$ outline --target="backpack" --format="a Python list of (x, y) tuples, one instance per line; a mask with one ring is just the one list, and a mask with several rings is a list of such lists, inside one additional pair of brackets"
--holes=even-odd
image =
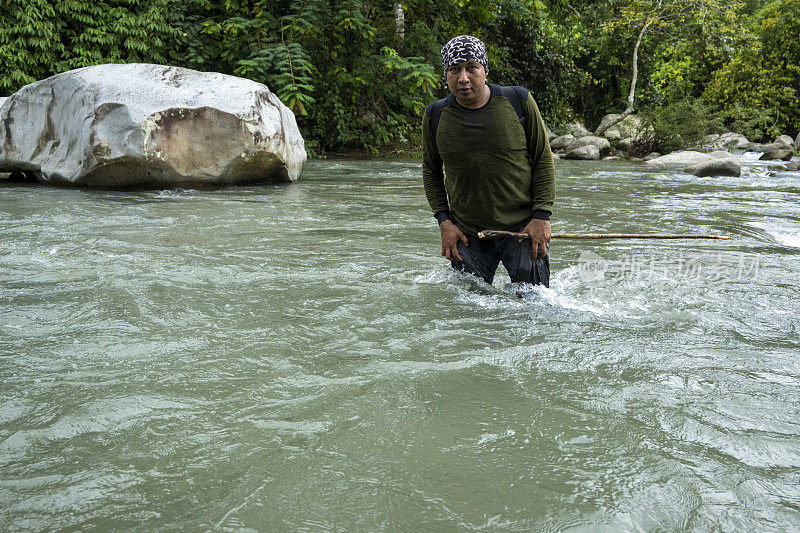
[[(528, 100), (529, 90), (520, 86), (509, 86), (489, 85), (493, 93), (497, 90), (499, 94), (508, 99), (515, 111), (524, 130), (525, 129), (526, 119), (524, 107), (524, 102)], [(438, 100), (427, 106), (426, 113), (429, 118), (429, 122), (430, 134), (435, 144), (436, 141), (436, 133), (443, 108), (455, 102), (455, 96), (451, 93), (448, 97)], [(525, 130), (527, 144), (530, 144), (530, 139), (527, 139), (527, 130)]]

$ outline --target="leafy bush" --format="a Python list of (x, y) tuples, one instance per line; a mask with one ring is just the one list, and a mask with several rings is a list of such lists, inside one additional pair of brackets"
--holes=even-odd
[(629, 151), (630, 155), (640, 157), (654, 151), (665, 153), (701, 143), (708, 134), (724, 132), (722, 120), (717, 116), (713, 115), (705, 104), (699, 99), (686, 98), (660, 107), (642, 109), (639, 114), (642, 119), (642, 126), (637, 133)]

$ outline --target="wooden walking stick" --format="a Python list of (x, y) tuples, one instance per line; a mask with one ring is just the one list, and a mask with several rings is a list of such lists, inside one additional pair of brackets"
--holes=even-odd
[[(724, 235), (690, 234), (614, 234), (610, 233), (596, 234), (568, 233), (554, 233), (550, 238), (571, 239), (713, 239), (726, 240), (731, 237)], [(526, 239), (531, 237), (526, 233), (517, 233), (508, 231), (494, 230), (484, 230), (478, 233), (478, 237), (484, 239), (502, 237), (512, 237)]]

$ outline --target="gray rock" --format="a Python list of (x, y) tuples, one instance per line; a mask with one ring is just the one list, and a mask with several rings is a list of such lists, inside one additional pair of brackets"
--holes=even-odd
[(724, 148), (734, 150), (743, 150), (750, 146), (750, 141), (744, 136), (738, 133), (729, 132), (718, 136), (714, 142), (709, 147), (713, 149), (716, 148), (720, 149)]
[(650, 154), (646, 155), (643, 159), (643, 161), (647, 161), (651, 160), (656, 159), (662, 156), (663, 155), (657, 152), (651, 152)]
[(629, 161), (633, 163), (643, 163), (646, 161), (642, 158), (632, 157)]
[(773, 171), (785, 171), (790, 170), (788, 166), (784, 164), (777, 164), (773, 165), (769, 165), (768, 170)]
[(764, 152), (759, 158), (759, 160), (778, 160), (789, 161), (792, 157), (793, 153), (793, 149), (789, 146), (783, 145), (782, 144), (776, 147)]
[(569, 125), (569, 130), (575, 138), (579, 138), (584, 136), (591, 135), (591, 131), (590, 133), (583, 124), (579, 122), (576, 122)]
[(4, 103), (8, 100), (8, 97), (0, 97), (0, 107), (2, 107)]
[(568, 153), (584, 146), (593, 145), (597, 147), (602, 158), (609, 154), (610, 150), (610, 143), (606, 138), (589, 135), (576, 139), (569, 143), (566, 148), (567, 153)]
[[(635, 115), (629, 115), (613, 126), (609, 128), (603, 133), (603, 137), (610, 140), (628, 139), (632, 140), (639, 132), (642, 126), (642, 119)], [(596, 130), (599, 130), (618, 118), (621, 114), (608, 114), (603, 117), (600, 124)]]
[(781, 143), (787, 146), (792, 147), (794, 143), (794, 142), (790, 136), (786, 135), (781, 135), (775, 139), (774, 143)]
[(771, 152), (775, 150), (788, 147), (783, 143), (777, 143), (773, 143), (765, 144), (753, 143), (748, 147), (747, 152), (758, 152), (762, 153)]
[(632, 144), (633, 140), (632, 138), (621, 138), (616, 141), (617, 146), (618, 146), (625, 149), (629, 148)]
[(714, 158), (719, 159), (724, 159), (729, 158), (736, 159), (738, 162), (738, 157), (735, 155), (729, 152), (725, 151), (714, 151), (709, 154), (709, 155)]
[(203, 186), (270, 181), (296, 181), (306, 159), (304, 144), (293, 115), (266, 86), (249, 80), (216, 73), (204, 73), (182, 68), (145, 64), (106, 64), (66, 72), (24, 87), (7, 100), (0, 110), (0, 119), (8, 125), (0, 131), (0, 169), (35, 171), (42, 182), (112, 188)]
[(600, 157), (600, 149), (593, 144), (583, 145), (567, 152), (564, 156), (565, 159), (590, 160), (598, 160)]
[(677, 151), (645, 162), (647, 165), (656, 168), (684, 168), (702, 162), (713, 160), (714, 158), (708, 154), (694, 151)]
[(789, 172), (790, 171), (795, 172), (800, 171), (800, 161), (789, 161), (784, 163), (784, 164)]
[(550, 142), (551, 149), (558, 150), (566, 148), (571, 142), (575, 140), (574, 136), (570, 134), (557, 137)]
[(794, 149), (796, 150), (800, 150), (800, 133), (799, 133), (796, 138), (794, 144)]
[(684, 172), (700, 177), (723, 176), (739, 177), (741, 174), (741, 163), (735, 156), (729, 157), (717, 158), (692, 165), (684, 169)]
[(609, 156), (603, 157), (604, 162), (605, 161), (612, 161), (619, 160), (620, 158), (620, 156), (612, 155), (613, 156)]

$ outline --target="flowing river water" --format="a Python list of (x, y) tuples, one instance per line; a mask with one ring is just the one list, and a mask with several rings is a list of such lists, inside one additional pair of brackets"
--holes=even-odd
[(800, 173), (767, 174), (765, 165), (752, 164), (742, 178), (703, 178), (621, 162), (557, 162), (556, 232), (716, 233), (732, 235), (729, 241), (552, 241), (552, 287), (534, 288), (518, 299), (502, 267), (492, 287), (451, 272), (439, 254), (438, 233), (424, 198), (418, 161), (311, 161), (297, 184), (196, 191), (107, 192), (0, 185), (0, 530), (450, 531), (478, 529), (540, 531), (788, 531), (800, 526)]

